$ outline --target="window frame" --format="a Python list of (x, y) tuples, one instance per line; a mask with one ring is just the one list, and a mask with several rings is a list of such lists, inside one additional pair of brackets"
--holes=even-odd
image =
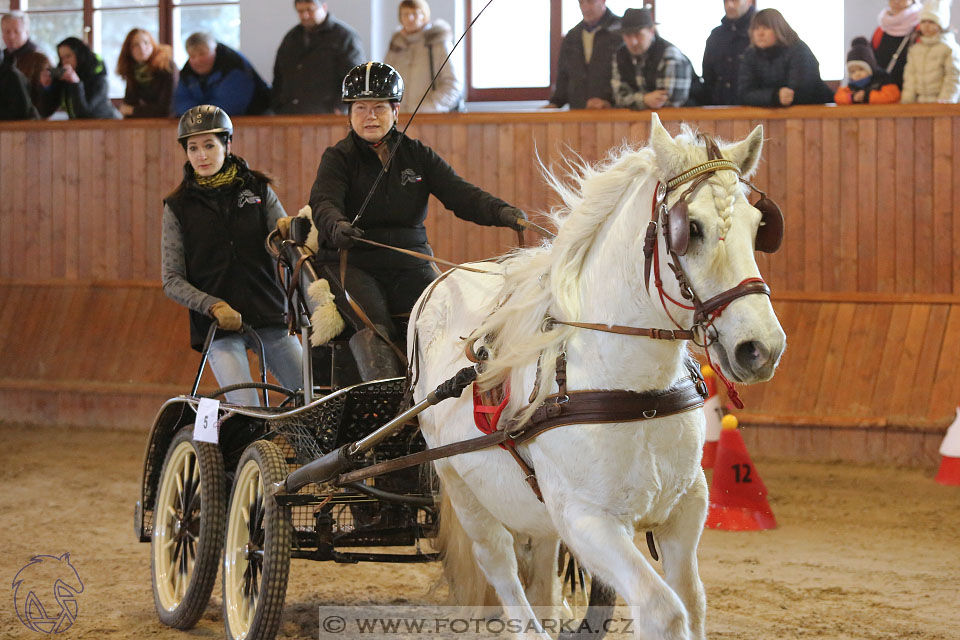
[[(83, 9), (22, 9), (23, 4), (22, 0), (11, 0), (10, 11), (22, 10), (31, 17), (49, 14), (63, 14), (82, 11), (83, 17), (83, 33), (79, 35), (83, 41), (89, 45), (94, 39), (95, 19), (95, 13), (150, 8), (132, 4), (104, 7), (94, 7), (94, 0), (83, 0)], [(162, 44), (175, 45), (173, 41), (173, 18), (174, 10), (178, 8), (230, 5), (240, 5), (239, 0), (209, 0), (202, 2), (191, 2), (187, 4), (175, 4), (174, 0), (157, 0), (158, 26), (157, 41)]]
[[(467, 98), (468, 102), (543, 100), (548, 100), (552, 94), (553, 88), (556, 82), (561, 44), (565, 35), (562, 31), (562, 0), (549, 0), (551, 9), (550, 28), (550, 87), (494, 88), (479, 89), (472, 86), (472, 38), (470, 32), (465, 39), (466, 50), (465, 75)], [(484, 4), (486, 0), (466, 0), (466, 14), (468, 23), (472, 19), (474, 6)], [(656, 16), (656, 0), (644, 0), (641, 5), (650, 7)]]
[[(466, 74), (467, 101), (472, 102), (539, 100), (549, 99), (556, 79), (560, 48), (563, 36), (561, 32), (561, 0), (550, 0), (550, 85), (546, 87), (474, 88), (472, 84), (473, 71), (472, 66), (472, 33), (468, 33), (465, 39)], [(466, 13), (468, 24), (473, 16), (473, 7), (484, 4), (487, 0), (466, 0)]]

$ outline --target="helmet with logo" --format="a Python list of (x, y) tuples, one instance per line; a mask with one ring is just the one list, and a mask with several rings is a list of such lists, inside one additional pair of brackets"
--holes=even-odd
[(357, 66), (350, 70), (343, 80), (342, 87), (342, 102), (353, 102), (361, 100), (388, 100), (392, 102), (398, 102), (402, 99), (404, 91), (404, 83), (402, 78), (396, 70), (388, 64), (377, 62), (368, 62)]
[(191, 108), (184, 113), (179, 122), (178, 131), (178, 140), (181, 144), (185, 144), (186, 139), (192, 136), (203, 134), (219, 134), (225, 143), (232, 137), (233, 131), (232, 121), (224, 110), (214, 105), (199, 105)]

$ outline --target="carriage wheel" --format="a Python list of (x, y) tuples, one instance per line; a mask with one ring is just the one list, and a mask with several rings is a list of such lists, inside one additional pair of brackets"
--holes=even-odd
[(155, 521), (151, 542), (151, 568), (155, 607), (162, 623), (178, 629), (188, 629), (194, 626), (208, 604), (217, 574), (225, 520), (226, 486), (222, 453), (216, 444), (192, 441), (192, 429), (180, 430), (172, 440), (162, 469), (155, 511)]
[(248, 446), (239, 463), (230, 502), (227, 524), (222, 581), (224, 618), (227, 638), (252, 640), (273, 639), (279, 627), (289, 572), (292, 527), (289, 507), (282, 507), (264, 490), (286, 478), (287, 465), (279, 448), (273, 442), (260, 440)]
[(558, 566), (562, 582), (561, 603), (565, 616), (585, 623), (571, 626), (581, 632), (561, 633), (557, 640), (568, 640), (582, 636), (598, 639), (605, 637), (604, 621), (612, 618), (616, 601), (616, 591), (591, 576), (561, 542)]

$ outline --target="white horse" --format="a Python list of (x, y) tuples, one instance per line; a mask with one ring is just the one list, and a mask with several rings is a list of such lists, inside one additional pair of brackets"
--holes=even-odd
[[(704, 638), (705, 598), (695, 554), (706, 516), (708, 490), (700, 464), (706, 429), (702, 411), (686, 411), (665, 417), (633, 422), (563, 426), (543, 433), (517, 449), (539, 478), (543, 502), (529, 488), (515, 459), (498, 447), (442, 459), (435, 463), (445, 494), (471, 543), (466, 546), (507, 613), (535, 620), (532, 605), (558, 602), (557, 551), (561, 539), (593, 577), (614, 588), (630, 606), (635, 620), (650, 638)], [(519, 417), (534, 387), (540, 361), (539, 389), (526, 415), (556, 388), (554, 364), (557, 354), (565, 350), (569, 390), (665, 390), (688, 376), (688, 342), (655, 340), (557, 325), (544, 329), (544, 318), (645, 327), (674, 328), (670, 316), (686, 327), (693, 325), (693, 313), (670, 304), (668, 315), (653, 286), (644, 286), (643, 247), (657, 185), (707, 161), (706, 151), (688, 128), (674, 140), (653, 113), (650, 146), (639, 150), (622, 149), (598, 167), (579, 166), (573, 188), (548, 175), (566, 206), (554, 214), (559, 233), (550, 244), (520, 251), (501, 263), (476, 263), (473, 267), (495, 272), (495, 276), (456, 270), (434, 288), (410, 328), (411, 359), (418, 359), (420, 374), (414, 395), (420, 398), (467, 363), (464, 340), (484, 339), (491, 356), (478, 383), (487, 388), (505, 380), (513, 393), (501, 420)], [(688, 197), (691, 243), (679, 262), (697, 296), (703, 301), (760, 275), (752, 250), (762, 215), (747, 200), (735, 169), (716, 170)], [(786, 341), (767, 295), (746, 295), (731, 302), (713, 324), (718, 336), (709, 351), (733, 381), (751, 383), (771, 379)], [(423, 433), (430, 448), (478, 437), (469, 392), (459, 399), (442, 403), (419, 416)], [(762, 128), (758, 126), (745, 140), (721, 149), (746, 178), (756, 170), (762, 146)], [(665, 581), (650, 565), (634, 543), (634, 531), (653, 530), (661, 549)], [(533, 579), (525, 589), (519, 575), (514, 539), (530, 542)], [(681, 301), (680, 289), (667, 266), (668, 250), (661, 232), (658, 253), (666, 294)], [(682, 187), (666, 195), (669, 207), (681, 196)], [(459, 574), (455, 580), (469, 582), (472, 576)]]

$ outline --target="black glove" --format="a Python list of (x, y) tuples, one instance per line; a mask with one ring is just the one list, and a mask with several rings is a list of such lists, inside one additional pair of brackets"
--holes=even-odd
[(527, 215), (521, 210), (515, 207), (508, 206), (501, 209), (498, 213), (498, 220), (499, 226), (509, 227), (517, 231), (522, 231), (523, 227), (517, 222), (520, 220), (528, 220)]
[(341, 249), (348, 249), (352, 247), (356, 244), (356, 239), (363, 235), (362, 231), (353, 226), (345, 220), (341, 220), (336, 223), (331, 233), (330, 242), (334, 247)]

